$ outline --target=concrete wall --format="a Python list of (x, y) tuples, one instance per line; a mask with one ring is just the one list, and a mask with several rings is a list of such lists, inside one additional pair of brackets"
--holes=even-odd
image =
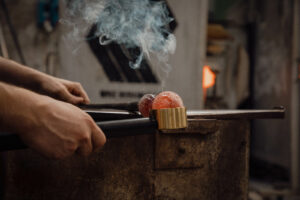
[(287, 115), (284, 120), (258, 120), (254, 122), (254, 126), (252, 138), (252, 156), (259, 158), (284, 167), (289, 168), (290, 164), (290, 131), (290, 119), (289, 114), (291, 109), (290, 104), (291, 91), (290, 89), (291, 69), (292, 65), (291, 62), (292, 36), (293, 12), (291, 0), (284, 1), (276, 0), (265, 0), (263, 1), (257, 1), (256, 8), (256, 30), (254, 78), (254, 108), (271, 108), (275, 106), (285, 106)]

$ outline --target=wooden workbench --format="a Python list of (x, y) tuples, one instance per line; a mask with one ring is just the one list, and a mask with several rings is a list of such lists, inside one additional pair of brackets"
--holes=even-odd
[(29, 149), (2, 153), (1, 168), (1, 177), (3, 192), (3, 200), (18, 200), (25, 199), (36, 200), (47, 199), (64, 200), (68, 199), (93, 200), (205, 200), (236, 200), (247, 199), (248, 181), (250, 121), (246, 116), (239, 119), (201, 119), (189, 112), (189, 125), (187, 129), (161, 133), (157, 132), (150, 135), (143, 135), (109, 139), (102, 151), (87, 158), (75, 156), (66, 160), (56, 161), (46, 159)]

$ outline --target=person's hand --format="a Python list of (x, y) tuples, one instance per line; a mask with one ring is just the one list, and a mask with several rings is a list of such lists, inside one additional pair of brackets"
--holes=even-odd
[(1, 81), (18, 86), (32, 90), (36, 92), (50, 96), (59, 100), (65, 101), (75, 105), (80, 104), (88, 104), (90, 101), (85, 91), (79, 82), (78, 83), (61, 79), (48, 75), (39, 71), (26, 66), (22, 65), (11, 60), (5, 59), (0, 57), (0, 81)]
[(38, 94), (29, 90), (6, 84), (0, 82), (0, 92), (1, 96), (0, 101), (0, 131), (9, 132), (18, 134), (26, 145), (47, 157), (60, 159), (67, 157), (75, 153), (75, 152), (81, 155), (88, 155), (92, 152), (100, 149), (106, 141), (106, 137), (102, 131), (88, 114), (72, 104), (61, 101), (59, 101), (47, 96)]
[(80, 83), (66, 80), (50, 76), (46, 76), (46, 78), (42, 79), (39, 90), (40, 93), (50, 96), (59, 100), (61, 100), (75, 105), (82, 104), (86, 104), (90, 103), (89, 97), (83, 88)]
[(23, 141), (31, 148), (36, 150), (45, 156), (50, 158), (61, 159), (69, 156), (75, 153), (86, 156), (94, 151), (98, 151), (106, 142), (106, 137), (99, 127), (98, 127), (90, 116), (78, 108), (70, 104), (52, 99), (44, 96), (43, 102), (39, 104), (32, 109), (33, 118), (26, 126), (22, 128), (21, 133), (19, 134)]

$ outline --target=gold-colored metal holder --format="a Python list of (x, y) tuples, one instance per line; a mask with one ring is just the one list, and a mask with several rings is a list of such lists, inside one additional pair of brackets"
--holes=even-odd
[(153, 110), (151, 112), (151, 116), (155, 118), (158, 124), (158, 129), (160, 130), (171, 129), (175, 129), (186, 128), (187, 126), (187, 119), (186, 108), (184, 107), (180, 107), (176, 108), (172, 108)]

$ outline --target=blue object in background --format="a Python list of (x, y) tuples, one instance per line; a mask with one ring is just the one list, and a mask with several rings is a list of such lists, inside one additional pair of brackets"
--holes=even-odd
[(46, 30), (47, 32), (51, 32), (57, 24), (59, 19), (58, 0), (39, 0), (38, 3), (37, 8), (38, 26), (39, 27)]

